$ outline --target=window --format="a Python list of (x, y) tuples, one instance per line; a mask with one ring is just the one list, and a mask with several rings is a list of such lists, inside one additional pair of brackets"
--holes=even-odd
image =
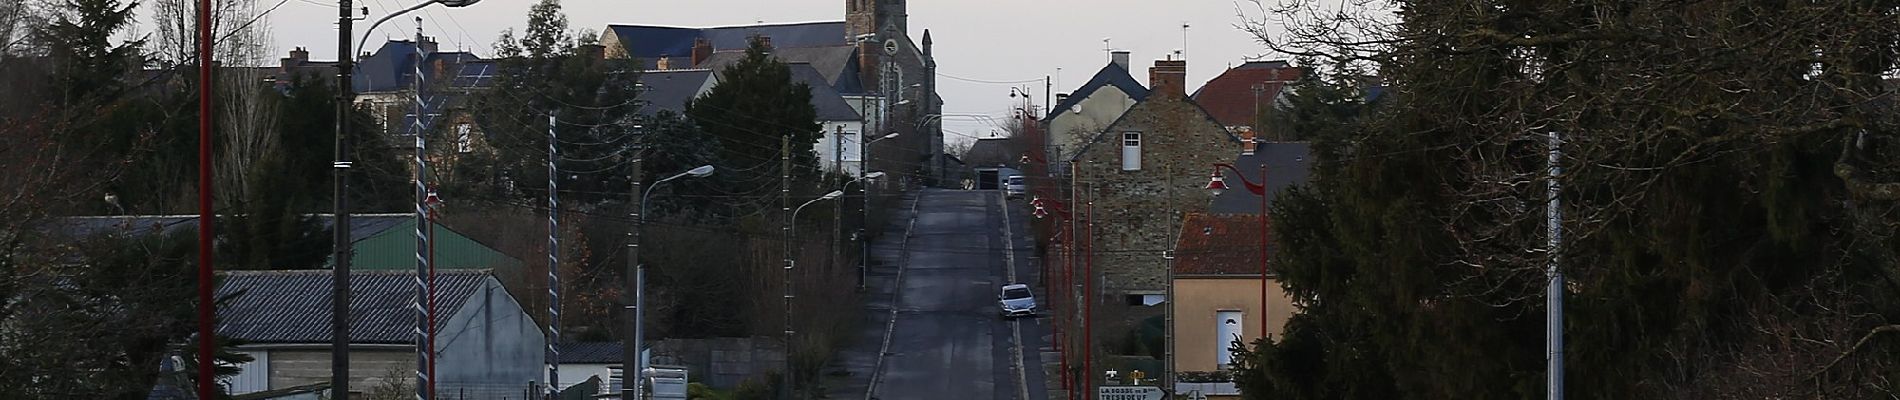
[(469, 153), (473, 152), (471, 126), (467, 122), (456, 125), (455, 129), (456, 137), (455, 142), (458, 153)]
[(1141, 169), (1141, 132), (1125, 132), (1122, 136), (1122, 171), (1137, 171)]
[(1227, 370), (1234, 361), (1234, 354), (1232, 350), (1233, 343), (1237, 341), (1244, 342), (1243, 334), (1244, 316), (1243, 311), (1222, 310), (1216, 312), (1215, 329), (1216, 334), (1214, 351), (1216, 355), (1217, 367), (1222, 370)]

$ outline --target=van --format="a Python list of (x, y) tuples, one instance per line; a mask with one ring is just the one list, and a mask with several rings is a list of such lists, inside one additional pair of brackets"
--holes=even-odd
[(1025, 177), (1021, 175), (1012, 175), (1007, 178), (1005, 188), (1008, 197), (1013, 198), (1020, 197), (1026, 193), (1026, 186)]

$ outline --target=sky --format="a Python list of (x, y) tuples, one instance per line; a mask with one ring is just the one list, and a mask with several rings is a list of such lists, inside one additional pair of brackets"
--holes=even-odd
[[(925, 28), (931, 30), (939, 71), (939, 93), (944, 99), (946, 140), (953, 143), (991, 134), (1021, 100), (1009, 97), (1012, 85), (1029, 91), (1038, 107), (1046, 104), (1043, 78), (1050, 77), (1054, 94), (1072, 91), (1107, 63), (1104, 38), (1113, 49), (1130, 51), (1134, 77), (1145, 84), (1151, 63), (1185, 47), (1190, 92), (1229, 67), (1264, 55), (1265, 48), (1235, 26), (1242, 21), (1240, 9), (1257, 18), (1258, 7), (1246, 0), (914, 0), (909, 4), (910, 36), (919, 41)], [(572, 28), (600, 30), (610, 24), (646, 24), (693, 27), (843, 20), (845, 0), (564, 0), (563, 4)], [(444, 50), (461, 49), (489, 57), (496, 34), (507, 27), (525, 27), (527, 10), (535, 0), (485, 0), (465, 8), (450, 9), (437, 5), (389, 22), (369, 34), (372, 50), (385, 38), (408, 38), (416, 28), (412, 16), (423, 16), (425, 33), (436, 37)], [(268, 15), (279, 55), (297, 47), (307, 47), (313, 60), (334, 60), (336, 7), (335, 0), (258, 0), (260, 10), (283, 3)], [(418, 0), (354, 0), (356, 7), (368, 6), (372, 19), (414, 4)], [(367, 27), (366, 21), (356, 24), (359, 36)], [(1184, 43), (1182, 24), (1189, 25)]]

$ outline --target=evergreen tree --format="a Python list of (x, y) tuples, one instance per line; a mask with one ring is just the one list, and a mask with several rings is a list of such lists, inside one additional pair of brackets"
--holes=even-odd
[[(821, 125), (817, 122), (815, 109), (811, 104), (811, 88), (804, 83), (793, 80), (789, 66), (772, 56), (768, 47), (757, 37), (753, 37), (744, 58), (724, 70), (720, 84), (704, 95), (688, 103), (686, 114), (703, 130), (719, 140), (721, 165), (750, 166), (773, 161), (770, 171), (777, 171), (781, 137), (790, 137), (794, 174), (803, 177), (815, 176), (817, 164), (813, 146), (822, 138)], [(757, 174), (770, 177), (778, 174)]]
[[(1566, 377), (1569, 397), (1582, 399), (1811, 397), (1870, 398), (1894, 395), (1883, 383), (1900, 377), (1900, 346), (1890, 345), (1900, 311), (1894, 186), (1900, 170), (1892, 145), (1900, 136), (1892, 101), (1869, 101), (1869, 94), (1893, 92), (1885, 77), (1900, 68), (1893, 4), (1866, 2), (1828, 4), (1718, 1), (1683, 3), (1533, 1), (1491, 4), (1409, 3), (1393, 25), (1368, 27), (1375, 41), (1325, 36), (1342, 29), (1293, 28), (1312, 35), (1268, 41), (1290, 52), (1372, 63), (1393, 86), (1374, 113), (1336, 121), (1328, 107), (1292, 109), (1311, 129), (1317, 161), (1314, 182), (1284, 196), (1273, 211), (1279, 280), (1303, 308), (1281, 337), (1255, 344), (1237, 370), (1248, 399), (1522, 399), (1544, 393), (1544, 268), (1555, 260), (1565, 275)], [(1552, 133), (1562, 136), (1563, 247), (1554, 254), (1546, 243), (1547, 144)]]

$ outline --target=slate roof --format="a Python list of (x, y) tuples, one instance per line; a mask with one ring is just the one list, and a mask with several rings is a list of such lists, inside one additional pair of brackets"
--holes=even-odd
[(643, 115), (652, 116), (663, 110), (683, 115), (686, 103), (700, 95), (699, 90), (705, 87), (708, 80), (713, 79), (713, 71), (701, 69), (685, 70), (646, 71), (639, 75), (639, 83), (645, 85), (647, 89), (636, 96), (637, 100), (647, 102), (639, 109)]
[(816, 112), (817, 119), (821, 121), (857, 121), (861, 120), (860, 114), (846, 102), (840, 93), (830, 86), (821, 73), (809, 64), (801, 63), (793, 63), (789, 65), (792, 74), (792, 78), (795, 82), (804, 83), (811, 87), (811, 102)]
[[(373, 54), (358, 61), (353, 77), (353, 82), (358, 93), (367, 93), (406, 90), (413, 85), (416, 62), (416, 43), (408, 40), (389, 40)], [(423, 68), (425, 81), (435, 82), (450, 78), (452, 85), (467, 84), (464, 88), (476, 87), (490, 83), (493, 79), (480, 79), (462, 80), (463, 76), (486, 70), (491, 77), (495, 74), (492, 61), (483, 59), (471, 53), (463, 52), (438, 52), (427, 54), (424, 64), (433, 65), (439, 62), (443, 68)], [(467, 70), (463, 66), (470, 64), (478, 65), (475, 70)]]
[(972, 145), (969, 150), (965, 152), (963, 159), (969, 167), (1013, 167), (1020, 162), (1021, 153), (1012, 155), (1008, 148), (1008, 138), (979, 138)]
[(1263, 91), (1258, 98), (1259, 104), (1270, 105), (1283, 90), (1285, 85), (1299, 79), (1304, 71), (1283, 61), (1252, 61), (1227, 70), (1197, 90), (1190, 98), (1207, 109), (1210, 114), (1224, 126), (1249, 126), (1254, 124), (1253, 112), (1255, 104), (1254, 84), (1263, 84)]
[(561, 343), (558, 347), (560, 354), (560, 362), (566, 364), (622, 364), (623, 342), (571, 342), (569, 343)]
[[(218, 308), (219, 334), (259, 344), (331, 343), (331, 272), (326, 270), (302, 270), (298, 271), (235, 271), (225, 273), (217, 289), (217, 297), (236, 296)], [(351, 281), (351, 343), (374, 344), (413, 344), (416, 313), (413, 307), (416, 293), (415, 276), (412, 272), (354, 272)], [(479, 293), (489, 275), (486, 271), (453, 270), (437, 272), (437, 306), (441, 316), (453, 315)], [(437, 330), (443, 329), (450, 318), (437, 317)]]
[[(1274, 198), (1289, 187), (1307, 183), (1312, 162), (1309, 152), (1309, 144), (1304, 142), (1266, 142), (1260, 144), (1253, 156), (1237, 156), (1233, 164), (1245, 178), (1257, 183), (1261, 182), (1259, 170), (1262, 163), (1268, 166), (1266, 184), (1269, 191), (1268, 208), (1273, 206)], [(1260, 214), (1260, 198), (1245, 189), (1242, 182), (1229, 171), (1222, 170), (1231, 189), (1214, 198), (1210, 203), (1209, 212), (1217, 214)]]
[[(1262, 216), (1258, 215), (1187, 213), (1184, 217), (1180, 239), (1176, 248), (1177, 259), (1174, 265), (1176, 275), (1229, 275), (1255, 277), (1259, 276), (1261, 265), (1260, 252), (1263, 233), (1261, 229)], [(1268, 252), (1274, 251), (1274, 247), (1269, 243)]]
[[(848, 45), (834, 46), (793, 48), (784, 48), (774, 39), (774, 48), (771, 54), (778, 60), (788, 63), (807, 63), (824, 76), (824, 82), (841, 93), (850, 93), (854, 94), (862, 92), (862, 84), (856, 79), (839, 79), (843, 77), (857, 77), (857, 47)], [(742, 60), (745, 55), (744, 46), (732, 50), (716, 51), (693, 68), (702, 69), (721, 70)]]
[[(51, 227), (54, 231), (77, 237), (82, 237), (115, 233), (131, 235), (143, 235), (161, 232), (166, 233), (176, 233), (194, 230), (197, 226), (198, 215), (160, 215), (156, 216), (91, 216), (69, 217), (61, 219)], [(357, 242), (373, 237), (414, 218), (413, 214), (351, 214), (351, 242)], [(321, 215), (323, 227), (328, 230), (335, 222), (331, 215)]]
[(775, 48), (782, 49), (847, 45), (846, 29), (844, 21), (749, 25), (703, 28), (674, 27), (651, 25), (610, 25), (606, 28), (615, 35), (628, 55), (643, 59), (656, 59), (662, 56), (690, 57), (695, 39), (703, 37), (710, 40), (715, 49), (745, 49), (748, 45), (749, 37), (755, 34), (770, 37)]
[(1149, 90), (1131, 76), (1130, 72), (1114, 63), (1109, 63), (1100, 70), (1087, 82), (1072, 92), (1062, 101), (1057, 103), (1047, 115), (1051, 118), (1069, 110), (1101, 88), (1112, 86), (1121, 90), (1129, 95), (1134, 101), (1139, 102), (1147, 97)]

